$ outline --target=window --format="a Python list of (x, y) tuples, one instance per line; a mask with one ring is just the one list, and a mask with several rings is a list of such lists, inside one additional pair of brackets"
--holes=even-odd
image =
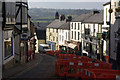
[(68, 31), (68, 40), (70, 40), (70, 33)]
[(9, 57), (8, 56), (12, 55), (12, 45), (11, 41), (6, 41), (5, 44), (5, 57)]
[(76, 22), (75, 24), (75, 30), (76, 28)]
[(73, 29), (73, 22), (71, 25), (71, 29)]
[(107, 20), (107, 7), (106, 9), (106, 22)]
[(50, 34), (49, 36), (49, 41), (50, 39)]
[(90, 33), (90, 29), (85, 29), (85, 35), (89, 35)]
[(53, 32), (54, 34), (54, 30), (53, 28)]
[(73, 38), (73, 30), (72, 32), (72, 40)]
[(62, 43), (64, 39), (64, 36), (62, 36)]
[(55, 41), (55, 37), (53, 37), (53, 41)]
[(79, 31), (79, 27), (80, 27), (78, 22), (78, 29)]
[(76, 30), (75, 32), (75, 37), (74, 35), (76, 41)]
[(78, 39), (79, 41), (79, 37), (80, 33), (78, 31)]
[(66, 33), (66, 41), (67, 39), (67, 31)]
[(58, 37), (56, 37), (56, 41), (58, 41)]
[(58, 33), (58, 29), (56, 29), (56, 33)]
[(60, 38), (59, 39), (61, 42), (61, 35), (59, 35)]

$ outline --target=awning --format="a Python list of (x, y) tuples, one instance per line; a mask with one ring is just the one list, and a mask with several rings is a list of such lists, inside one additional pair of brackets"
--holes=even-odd
[(73, 49), (77, 46), (77, 45), (70, 43), (69, 42), (68, 47), (69, 47)]
[(66, 46), (67, 47), (69, 45), (65, 44), (63, 44), (59, 46)]

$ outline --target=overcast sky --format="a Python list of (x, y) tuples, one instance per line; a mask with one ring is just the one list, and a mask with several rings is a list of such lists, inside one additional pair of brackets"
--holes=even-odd
[(29, 0), (29, 8), (48, 8), (63, 9), (103, 9), (103, 4), (109, 1), (110, 0)]

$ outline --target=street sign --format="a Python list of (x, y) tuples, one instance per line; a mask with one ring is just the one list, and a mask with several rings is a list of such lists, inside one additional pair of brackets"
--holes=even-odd
[(97, 38), (100, 39), (102, 38), (102, 33), (97, 33)]

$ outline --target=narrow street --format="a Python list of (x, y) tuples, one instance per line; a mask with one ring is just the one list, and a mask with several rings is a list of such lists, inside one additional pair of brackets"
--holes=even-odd
[(56, 57), (51, 56), (44, 54), (38, 54), (41, 55), (42, 59), (40, 63), (38, 60), (38, 64), (34, 67), (30, 69), (26, 70), (25, 71), (20, 73), (21, 74), (17, 74), (14, 78), (13, 76), (14, 79), (11, 80), (19, 80), (17, 79), (23, 80), (27, 80), (25, 79), (30, 80), (28, 79), (32, 80), (31, 79), (35, 80), (38, 79), (38, 80), (45, 79), (51, 79), (56, 78), (55, 71), (55, 63), (57, 59)]

